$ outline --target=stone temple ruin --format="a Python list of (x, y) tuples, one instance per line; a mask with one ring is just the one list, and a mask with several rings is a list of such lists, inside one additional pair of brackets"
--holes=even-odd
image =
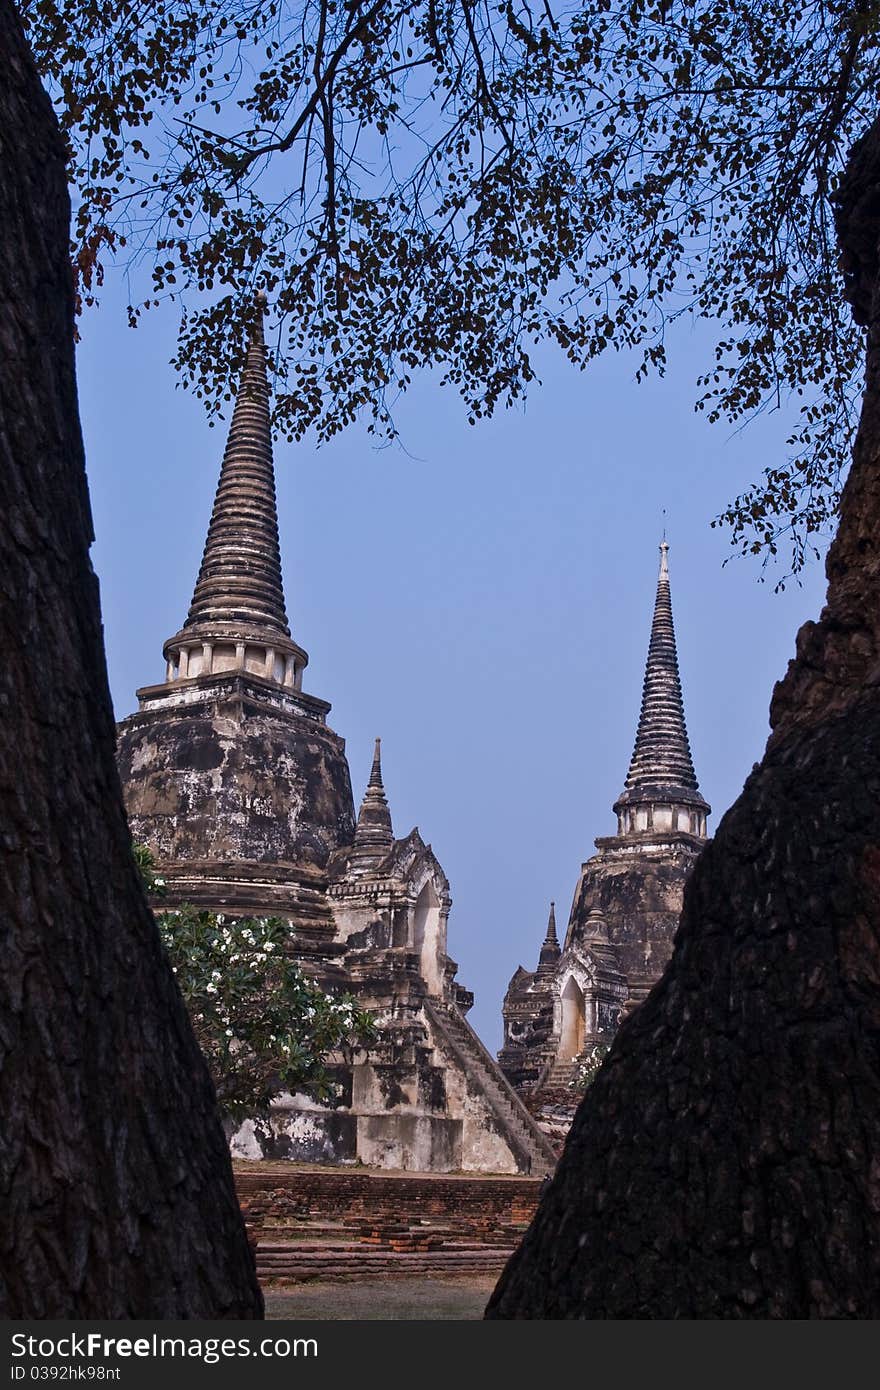
[(323, 1105), (303, 1095), (282, 1095), (267, 1121), (247, 1121), (232, 1140), (235, 1156), (348, 1163), (414, 1170), (540, 1174), (553, 1166), (554, 1154), (548, 1140), (465, 1019), (473, 997), (455, 980), (457, 966), (447, 953), (449, 883), (434, 853), (416, 829), (396, 840), (383, 784), (378, 739), (369, 784), (356, 820), (344, 742), (328, 725), (329, 703), (302, 691), (308, 656), (291, 636), (282, 586), (264, 341), (261, 327), (251, 337), (228, 437), (201, 567), (186, 622), (165, 644), (166, 681), (138, 690), (139, 710), (118, 725), (118, 758), (132, 834), (152, 850), (172, 907), (186, 903), (234, 916), (273, 915), (289, 922), (289, 950), (304, 969), (329, 991), (350, 991), (378, 1020), (379, 1042), (351, 1065), (332, 1058), (341, 1097)]
[(684, 885), (706, 840), (709, 806), (700, 793), (689, 746), (679, 674), (668, 571), (668, 544), (662, 541), (660, 567), (636, 741), (623, 791), (614, 806), (618, 833), (595, 840), (598, 853), (582, 865), (563, 947), (558, 942), (553, 904), (536, 971), (517, 968), (503, 1002), (504, 1043), (498, 1060), (507, 1078), (526, 1099), (548, 1132), (559, 1138), (572, 1118), (578, 1095), (570, 1089), (579, 1065), (594, 1044), (610, 1042), (621, 1016), (641, 1003), (668, 963), (681, 910)]
[(280, 1096), (269, 1119), (247, 1120), (232, 1140), (236, 1158), (352, 1163), (413, 1171), (540, 1174), (549, 1170), (580, 1096), (571, 1083), (596, 1044), (610, 1042), (622, 1016), (643, 1000), (669, 961), (686, 879), (705, 841), (709, 807), (699, 792), (685, 725), (664, 540), (635, 748), (622, 794), (614, 805), (618, 833), (595, 840), (597, 853), (582, 866), (563, 945), (558, 941), (554, 904), (534, 972), (518, 967), (503, 1001), (504, 1043), (496, 1063), (466, 1021), (473, 997), (459, 982), (446, 946), (451, 888), (435, 854), (416, 829), (396, 840), (382, 776), (379, 739), (363, 801), (356, 818), (344, 741), (328, 726), (329, 703), (302, 691), (308, 655), (291, 637), (282, 584), (265, 349), (261, 325), (251, 335), (200, 569), (186, 622), (165, 644), (166, 681), (138, 690), (139, 710), (118, 725), (118, 758), (132, 834), (152, 850), (171, 907), (188, 904), (233, 916), (277, 916), (288, 922), (290, 954), (325, 990), (351, 993), (377, 1018), (378, 1042), (354, 1061), (330, 1059), (339, 1098), (322, 1104), (303, 1094)]

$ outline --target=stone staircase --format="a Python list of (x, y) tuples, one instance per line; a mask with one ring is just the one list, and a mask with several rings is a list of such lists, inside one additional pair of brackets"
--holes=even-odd
[(495, 1115), (496, 1119), (524, 1172), (537, 1176), (552, 1172), (556, 1163), (556, 1151), (466, 1020), (455, 1006), (435, 999), (425, 999), (425, 1008), (442, 1041), (451, 1051), (466, 1074), (474, 1077)]
[(343, 1246), (273, 1243), (260, 1241), (256, 1251), (257, 1273), (260, 1283), (265, 1286), (313, 1281), (356, 1282), (393, 1277), (407, 1278), (479, 1275), (499, 1276), (513, 1250), (513, 1245), (503, 1249), (499, 1247), (447, 1248), (419, 1251), (399, 1251), (391, 1249), (370, 1249), (355, 1243)]
[(345, 1219), (340, 1222), (305, 1220), (276, 1223), (260, 1232), (256, 1245), (257, 1272), (261, 1283), (295, 1283), (320, 1280), (339, 1282), (397, 1277), (484, 1275), (498, 1276), (524, 1233), (525, 1224), (511, 1224), (478, 1231), (469, 1219), (395, 1218), (381, 1213), (372, 1218)]
[(557, 1058), (551, 1061), (540, 1077), (536, 1090), (540, 1091), (567, 1092), (570, 1080), (574, 1079), (578, 1058), (571, 1058), (562, 1060)]

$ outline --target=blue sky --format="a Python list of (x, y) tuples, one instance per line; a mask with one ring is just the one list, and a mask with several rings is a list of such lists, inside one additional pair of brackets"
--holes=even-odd
[[(732, 558), (726, 534), (708, 525), (724, 504), (785, 451), (786, 419), (769, 415), (737, 435), (693, 413), (694, 379), (706, 360), (708, 337), (680, 328), (667, 378), (636, 386), (631, 358), (611, 356), (581, 375), (550, 349), (536, 358), (543, 384), (534, 386), (526, 406), (470, 428), (457, 395), (422, 376), (396, 412), (404, 447), (381, 449), (357, 426), (327, 446), (275, 444), (286, 602), (294, 638), (311, 654), (303, 688), (332, 702), (331, 724), (346, 740), (356, 800), (363, 794), (375, 735), (382, 735), (385, 779), (397, 835), (417, 824), (447, 870), (453, 896), (448, 948), (477, 999), (470, 1019), (493, 1051), (501, 1042), (501, 999), (516, 965), (534, 968), (551, 897), (564, 930), (581, 863), (614, 827), (611, 805), (622, 788), (635, 733), (656, 578), (657, 547), (665, 519), (685, 706), (697, 773), (717, 823), (765, 746), (770, 692), (793, 653), (797, 627), (820, 610), (825, 588), (821, 563), (777, 595), (755, 561)], [(209, 427), (199, 402), (176, 386), (170, 365), (175, 329), (174, 310), (160, 310), (134, 332), (125, 326), (122, 293), (111, 283), (100, 308), (86, 317), (79, 353), (79, 383), (111, 685), (118, 718), (136, 709), (135, 688), (163, 679), (162, 643), (185, 618), (203, 546), (226, 429)]]

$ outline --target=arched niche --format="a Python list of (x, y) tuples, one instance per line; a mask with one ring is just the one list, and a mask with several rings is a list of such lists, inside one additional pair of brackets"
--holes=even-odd
[(560, 996), (562, 1008), (560, 1038), (558, 1056), (561, 1060), (568, 1060), (579, 1055), (585, 1046), (586, 1023), (586, 1005), (584, 995), (574, 976), (570, 976), (563, 988)]
[(442, 993), (442, 981), (440, 965), (441, 945), (441, 920), (440, 901), (432, 880), (428, 878), (420, 891), (413, 911), (413, 934), (412, 943), (420, 958), (420, 969), (430, 994), (438, 995)]

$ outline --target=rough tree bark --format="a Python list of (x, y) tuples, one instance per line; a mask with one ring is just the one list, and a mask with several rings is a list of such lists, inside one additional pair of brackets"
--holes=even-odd
[(231, 1167), (211, 1087), (134, 868), (114, 759), (114, 729), (104, 661), (98, 591), (87, 553), (92, 537), (74, 377), (72, 284), (67, 257), (69, 212), (63, 145), (9, 0), (0, 3), (0, 716), (0, 1318), (260, 1318), (263, 1306), (232, 1183)]
[(827, 559), (828, 599), (819, 621), (800, 629), (796, 658), (774, 693), (767, 752), (700, 859), (689, 882), (672, 962), (647, 1001), (622, 1027), (604, 1068), (579, 1109), (555, 1178), (521, 1246), (505, 1270), (487, 1308), (487, 1318), (880, 1317), (880, 565), (880, 121), (853, 150), (836, 213), (855, 320), (869, 328), (866, 387), (861, 423), (836, 538)]

